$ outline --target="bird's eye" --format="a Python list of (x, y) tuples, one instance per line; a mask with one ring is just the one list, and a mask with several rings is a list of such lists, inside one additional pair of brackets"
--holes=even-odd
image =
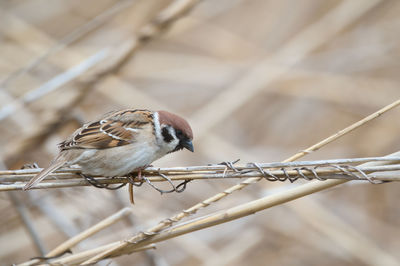
[(182, 139), (180, 138), (184, 137), (183, 132), (180, 130), (176, 130), (175, 132), (177, 137), (179, 138), (177, 139)]

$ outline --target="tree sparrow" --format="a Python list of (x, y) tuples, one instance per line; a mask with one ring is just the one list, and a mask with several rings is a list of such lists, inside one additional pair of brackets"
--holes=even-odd
[(109, 177), (124, 176), (136, 170), (144, 168), (165, 155), (185, 148), (193, 152), (194, 150), (192, 143), (193, 135), (191, 127), (185, 119), (166, 111), (158, 111), (154, 112), (148, 110), (129, 109), (105, 114), (101, 120), (87, 123), (77, 130), (66, 140), (59, 144), (60, 153), (52, 162), (49, 167), (44, 169), (24, 186), (24, 190), (30, 189), (55, 170), (65, 165), (80, 165), (82, 174), (92, 176), (105, 176)]

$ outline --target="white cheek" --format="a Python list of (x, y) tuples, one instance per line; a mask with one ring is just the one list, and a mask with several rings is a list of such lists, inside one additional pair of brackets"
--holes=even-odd
[(170, 151), (174, 150), (179, 143), (179, 141), (175, 134), (175, 130), (174, 130), (171, 128), (168, 129), (170, 134), (171, 134), (172, 137), (173, 135), (173, 139), (169, 144)]
[(163, 150), (167, 153), (175, 149), (178, 144), (179, 144), (179, 140), (178, 140), (174, 138), (174, 139), (169, 142), (170, 143), (163, 142)]
[(179, 140), (175, 139), (174, 140), (170, 142), (168, 146), (170, 150), (170, 151), (174, 150), (179, 143)]

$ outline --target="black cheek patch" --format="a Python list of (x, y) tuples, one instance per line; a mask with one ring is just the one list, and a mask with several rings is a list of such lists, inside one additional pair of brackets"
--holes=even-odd
[(165, 142), (170, 143), (173, 139), (172, 135), (171, 135), (166, 127), (165, 126), (162, 130), (162, 135)]

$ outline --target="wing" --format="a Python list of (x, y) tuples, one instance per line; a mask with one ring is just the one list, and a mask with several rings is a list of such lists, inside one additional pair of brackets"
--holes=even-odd
[(97, 121), (87, 123), (79, 129), (75, 131), (70, 138), (59, 144), (60, 150), (85, 148), (102, 149), (126, 145), (135, 142), (135, 135), (139, 133), (144, 127), (152, 126), (153, 116), (153, 112), (146, 110), (137, 110), (128, 109), (130, 110), (125, 110), (106, 114), (103, 118)]

